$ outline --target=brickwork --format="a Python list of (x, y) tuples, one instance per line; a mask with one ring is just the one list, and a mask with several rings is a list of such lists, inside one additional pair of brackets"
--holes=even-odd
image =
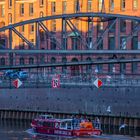
[[(26, 20), (44, 16), (50, 16), (52, 15), (75, 13), (75, 0), (65, 0), (66, 2), (66, 9), (65, 13), (64, 13), (63, 9), (63, 4), (64, 0), (30, 0), (32, 1), (24, 0), (12, 0), (10, 5), (10, 0), (1, 0), (0, 3), (0, 27), (2, 27), (6, 25), (12, 24)], [(126, 0), (125, 3), (122, 3), (122, 0), (114, 0), (114, 4), (113, 2), (112, 6), (110, 0), (105, 0), (105, 5), (102, 12), (116, 14), (130, 15), (135, 16), (139, 16), (140, 14), (140, 10), (139, 6), (140, 0), (137, 0), (138, 3), (135, 3), (134, 0)], [(120, 49), (121, 46), (118, 46), (118, 40), (119, 32), (118, 34), (119, 26), (119, 21), (117, 21), (116, 28), (116, 32), (110, 32), (105, 35), (103, 41), (103, 49), (109, 49), (109, 45), (110, 39), (114, 37), (114, 45), (111, 45), (116, 49)], [(79, 0), (79, 3), (78, 12), (101, 12), (99, 6), (99, 0), (92, 0), (91, 7), (91, 9), (88, 8), (88, 0)], [(23, 27), (17, 27), (16, 29), (21, 33), (29, 40), (34, 43), (36, 41), (35, 36), (35, 25), (34, 23), (34, 27), (28, 24)], [(81, 19), (72, 19), (72, 21), (79, 31), (81, 31), (84, 38), (87, 38), (88, 23), (86, 22), (87, 18), (83, 18)], [(56, 38), (61, 42), (61, 36), (62, 24), (61, 20), (56, 19), (53, 23), (53, 21), (49, 21), (45, 22), (44, 23), (51, 32), (55, 27), (54, 28), (52, 24), (57, 24), (56, 25), (55, 34), (56, 34)], [(15, 48), (22, 48), (22, 47), (24, 43), (24, 48), (28, 48), (28, 47), (14, 32), (13, 35), (12, 33), (13, 37), (12, 47)], [(125, 28), (127, 29), (120, 33), (120, 38), (124, 37), (128, 35), (132, 32), (132, 25), (133, 25), (132, 21), (128, 20), (126, 20), (126, 25)], [(93, 56), (82, 56), (84, 57), (82, 59), (81, 56), (68, 56), (67, 59), (71, 61), (72, 61), (73, 58), (77, 58), (79, 60), (85, 60), (89, 57), (93, 60), (95, 60), (100, 57), (101, 58), (110, 58), (110, 56), (95, 56), (91, 55)], [(43, 32), (44, 39), (40, 44), (40, 48), (49, 49), (51, 48), (51, 43), (50, 39), (47, 39)], [(97, 38), (101, 33), (99, 32), (97, 27), (98, 23), (94, 22), (92, 26), (94, 31), (92, 35), (94, 37), (93, 38), (94, 43), (97, 39)], [(68, 26), (67, 29), (67, 38), (68, 40), (67, 45), (67, 49), (72, 49), (72, 38), (73, 37), (69, 36), (72, 32)], [(6, 33), (1, 33), (0, 36), (1, 39), (5, 39), (5, 47), (9, 47), (7, 34), (8, 36), (8, 31), (4, 32)], [(62, 58), (57, 56), (48, 56), (50, 57), (45, 57), (45, 62), (51, 62), (51, 58), (54, 57), (56, 58), (56, 62), (58, 62), (62, 60)], [(126, 48), (127, 49), (132, 49), (132, 47), (133, 41), (132, 43), (133, 37), (132, 39), (128, 41)], [(126, 64), (127, 72), (127, 73), (131, 73), (132, 69), (132, 65), (130, 64)], [(139, 48), (140, 40), (140, 32), (134, 36), (138, 37), (138, 38), (136, 47)], [(108, 26), (109, 22), (104, 22), (103, 25), (103, 30)], [(121, 66), (119, 65), (115, 65), (117, 71), (119, 72)], [(54, 11), (52, 11), (53, 9), (52, 2), (55, 2), (55, 6)], [(103, 67), (103, 71), (104, 69), (108, 71), (108, 67)], [(120, 58), (122, 57), (126, 58), (126, 56), (122, 55), (118, 57)], [(122, 22), (120, 25), (120, 29), (122, 30)], [(82, 47), (81, 43), (78, 47), (78, 49)], [(32, 57), (36, 60), (35, 56), (30, 56)], [(15, 60), (19, 63), (20, 63), (19, 60)], [(41, 5), (40, 2), (44, 2)], [(98, 20), (94, 18), (94, 21)], [(1, 59), (4, 56), (0, 56)], [(136, 58), (139, 56), (135, 56)], [(139, 65), (136, 66), (139, 67)], [(21, 7), (23, 6), (24, 8)], [(32, 8), (33, 5), (33, 10)]]

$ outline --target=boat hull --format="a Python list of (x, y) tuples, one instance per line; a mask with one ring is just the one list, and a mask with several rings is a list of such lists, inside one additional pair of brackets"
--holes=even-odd
[(90, 130), (71, 130), (57, 129), (49, 129), (38, 127), (37, 128), (33, 128), (34, 132), (41, 134), (52, 135), (67, 136), (76, 136), (77, 137), (82, 136), (86, 136), (101, 135), (102, 133), (102, 131), (98, 129)]

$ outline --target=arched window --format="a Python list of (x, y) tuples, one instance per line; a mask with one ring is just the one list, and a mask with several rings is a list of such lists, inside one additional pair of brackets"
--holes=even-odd
[(5, 26), (5, 22), (1, 21), (3, 22), (0, 22), (0, 28), (4, 27)]
[[(120, 73), (125, 73), (126, 71), (126, 64), (125, 63), (121, 63), (120, 66)], [(122, 59), (126, 59), (123, 57), (119, 58)]]
[(45, 56), (43, 55), (41, 55), (40, 59), (40, 63), (45, 63)]
[[(114, 64), (108, 64), (108, 71), (109, 73), (113, 73), (113, 70)], [(114, 58), (110, 57), (109, 60), (113, 59)]]
[(39, 31), (40, 33), (40, 41), (45, 41), (45, 32), (44, 31), (40, 29)]
[(12, 24), (12, 14), (10, 12), (8, 15), (8, 20), (9, 24)]
[(42, 16), (43, 18), (44, 14), (41, 10), (40, 15), (41, 18)]
[(29, 64), (34, 64), (34, 59), (35, 58), (31, 57), (29, 59)]
[[(103, 65), (101, 64), (97, 64), (97, 69), (99, 73), (101, 73), (103, 69)], [(100, 57), (96, 59), (99, 61), (101, 61), (103, 59)]]
[[(66, 73), (67, 66), (62, 66), (62, 72)], [(66, 63), (67, 62), (67, 58), (65, 57), (63, 57), (62, 60), (63, 63)]]
[[(86, 72), (89, 73), (92, 71), (92, 65), (86, 65)], [(86, 61), (91, 62), (92, 60), (89, 56), (86, 60)]]
[[(53, 57), (52, 56), (51, 61), (52, 64), (56, 63), (56, 59), (57, 58)], [(51, 67), (51, 72), (54, 72), (56, 68), (57, 67)]]
[[(138, 72), (138, 63), (137, 62), (133, 62), (131, 68), (132, 69), (132, 73), (134, 73)], [(136, 57), (133, 58), (136, 59)]]
[(1, 58), (0, 62), (1, 60), (0, 64), (1, 62), (1, 65), (5, 65), (5, 58)]
[(19, 49), (24, 49), (25, 48), (24, 41), (25, 40), (20, 39), (19, 42)]
[(25, 64), (24, 59), (22, 56), (20, 59), (20, 65), (24, 65)]
[[(79, 66), (71, 66), (71, 75), (74, 76), (79, 75)], [(78, 59), (76, 58), (74, 58), (70, 61), (74, 62), (78, 62)]]

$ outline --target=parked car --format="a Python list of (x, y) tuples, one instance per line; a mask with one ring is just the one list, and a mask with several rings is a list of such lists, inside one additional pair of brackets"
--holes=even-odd
[(13, 73), (17, 72), (14, 70), (6, 70), (4, 73), (4, 77), (5, 79), (13, 77)]
[(25, 71), (21, 71), (17, 72), (18, 74), (18, 78), (21, 79), (27, 79), (28, 77), (28, 73)]
[(16, 78), (23, 79), (23, 80), (28, 78), (28, 73), (25, 71), (19, 71), (11, 70), (7, 70), (5, 73), (5, 78), (16, 79)]

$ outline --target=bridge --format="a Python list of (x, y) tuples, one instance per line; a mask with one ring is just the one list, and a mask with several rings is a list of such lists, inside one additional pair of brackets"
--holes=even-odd
[[(1, 58), (1, 65), (0, 70), (13, 69), (25, 69), (30, 72), (32, 68), (39, 73), (42, 69), (46, 71), (45, 72), (54, 74), (57, 73), (61, 74), (61, 73), (65, 72), (65, 74), (71, 71), (72, 75), (81, 75), (84, 73), (91, 73), (95, 74), (99, 72), (99, 74), (104, 73), (108, 74), (113, 75), (131, 74), (131, 72), (126, 69), (126, 63), (133, 66), (133, 64), (137, 66), (137, 74), (139, 74), (139, 70), (138, 63), (140, 60), (139, 55), (140, 53), (138, 40), (134, 43), (133, 42), (133, 37), (137, 37), (140, 29), (140, 17), (121, 15), (117, 14), (95, 13), (91, 12), (89, 13), (78, 13), (70, 14), (56, 15), (38, 18), (20, 22), (15, 24), (11, 24), (0, 29), (0, 33), (3, 34), (5, 33), (8, 40), (7, 47), (0, 50)], [(20, 27), (30, 24), (35, 24), (35, 42), (33, 43), (22, 34), (19, 30)], [(131, 31), (125, 35), (121, 41), (122, 36), (121, 27), (122, 21), (133, 22), (135, 23)], [(53, 31), (49, 30), (46, 23), (55, 20), (61, 23), (62, 26), (60, 31)], [(12, 37), (15, 33), (23, 42), (23, 48), (20, 48), (20, 46), (13, 46), (13, 41)], [(77, 20), (86, 25), (87, 30), (85, 31), (79, 30), (73, 22), (73, 20)], [(110, 46), (106, 44), (103, 46), (107, 36), (114, 36), (115, 43)], [(103, 30), (97, 30), (95, 25), (100, 23), (104, 24)], [(131, 42), (132, 44), (137, 43), (136, 48), (129, 47)], [(96, 32), (98, 32), (96, 38), (94, 37)], [(103, 71), (108, 67), (108, 72), (107, 70)], [(71, 43), (67, 40), (71, 40), (72, 39)]]

